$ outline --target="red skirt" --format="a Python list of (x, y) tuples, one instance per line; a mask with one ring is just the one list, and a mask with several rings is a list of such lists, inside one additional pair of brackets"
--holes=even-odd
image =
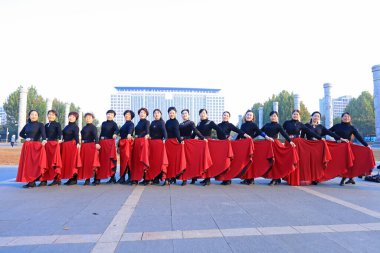
[(186, 168), (186, 164), (185, 149), (183, 144), (179, 143), (178, 143), (177, 139), (173, 138), (166, 140), (165, 144), (167, 155), (168, 160), (168, 164), (166, 178), (174, 178), (180, 175)]
[(46, 153), (45, 149), (41, 142), (33, 141), (26, 141), (22, 147), (21, 153), (19, 161), (18, 171), (16, 179), (17, 182), (33, 182), (45, 172), (47, 168), (47, 164)]
[(206, 172), (203, 176), (203, 178), (209, 178), (216, 177), (227, 171), (230, 167), (231, 163), (231, 161), (233, 158), (233, 152), (230, 140), (220, 140), (208, 139), (208, 144), (211, 156), (212, 161), (212, 165)]
[(97, 151), (95, 142), (91, 142), (89, 143), (82, 143), (81, 148), (80, 155), (82, 163), (82, 167), (79, 169), (78, 174), (78, 178), (79, 180), (88, 179), (94, 176), (94, 175), (97, 171), (100, 166), (99, 157), (98, 151)]
[(348, 169), (353, 166), (354, 159), (354, 155), (352, 151), (350, 143), (338, 143), (331, 141), (326, 141), (330, 151), (332, 159), (328, 164), (323, 177), (319, 181), (321, 182), (329, 180), (342, 175), (346, 173)]
[(77, 147), (75, 140), (71, 140), (73, 141), (69, 141), (61, 143), (61, 152), (62, 164), (61, 173), (60, 177), (63, 179), (67, 179), (71, 178), (76, 174), (78, 174), (78, 169), (82, 167), (82, 164), (81, 160), (79, 150)]
[(261, 141), (254, 141), (254, 148), (255, 148), (252, 160), (252, 162), (241, 177), (239, 178), (244, 179), (251, 179), (259, 177), (262, 177), (269, 171), (273, 164), (274, 154), (273, 149), (273, 145), (271, 141), (263, 140)]
[(41, 182), (42, 181), (52, 180), (57, 176), (58, 181), (60, 179), (62, 164), (60, 149), (60, 145), (58, 141), (48, 141), (45, 145), (46, 154), (47, 158), (47, 169), (41, 178)]
[(248, 169), (251, 164), (254, 151), (254, 145), (252, 139), (247, 138), (247, 139), (238, 140), (234, 141), (231, 142), (234, 157), (231, 163), (229, 170), (216, 178), (218, 180), (230, 180), (244, 174), (244, 170)]
[(275, 140), (273, 144), (274, 156), (274, 160), (272, 168), (265, 177), (267, 178), (276, 179), (280, 179), (285, 177), (294, 171), (297, 165), (299, 158), (298, 159), (298, 154), (296, 148), (289, 146), (288, 147), (283, 145), (279, 140)]
[[(331, 159), (331, 155), (329, 151), (328, 147), (325, 141), (317, 141), (307, 140), (299, 138), (295, 138), (292, 140), (296, 145), (296, 147), (299, 158), (299, 161), (294, 171), (288, 175), (285, 179), (289, 185), (297, 186), (302, 185), (310, 185), (314, 181), (319, 181), (323, 177), (325, 169), (328, 163)], [(290, 143), (286, 142), (286, 146), (290, 147)]]
[(120, 162), (120, 174), (121, 176), (125, 175), (131, 167), (132, 161), (132, 154), (133, 140), (124, 139), (120, 139), (122, 140), (119, 140), (119, 144)]
[(375, 163), (373, 152), (370, 148), (364, 146), (356, 145), (351, 143), (351, 148), (353, 152), (354, 156), (353, 166), (348, 168), (347, 172), (342, 175), (344, 177), (351, 178), (355, 177), (360, 176), (370, 175), (372, 171), (376, 164)]
[(131, 180), (136, 181), (140, 181), (149, 167), (149, 141), (143, 137), (141, 138), (136, 138), (134, 141), (133, 151), (132, 156), (132, 164), (130, 169), (131, 171)]
[(167, 171), (168, 161), (165, 145), (162, 140), (149, 140), (149, 168), (146, 173), (145, 178), (145, 180), (152, 180), (158, 176), (159, 176), (161, 172), (163, 172), (162, 179), (165, 179)]
[(104, 139), (99, 141), (99, 143), (101, 147), (99, 151), (99, 154), (100, 166), (96, 174), (96, 179), (103, 179), (108, 178), (114, 175), (115, 173), (117, 164), (116, 143), (114, 139)]
[(184, 140), (185, 144), (184, 146), (185, 150), (186, 163), (186, 167), (185, 171), (181, 175), (179, 179), (184, 180), (201, 177), (207, 170), (212, 164), (212, 161), (208, 146), (208, 142), (203, 140), (191, 139)]

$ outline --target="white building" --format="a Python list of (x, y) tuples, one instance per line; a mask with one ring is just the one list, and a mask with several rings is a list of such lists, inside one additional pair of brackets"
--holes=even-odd
[[(345, 109), (349, 103), (352, 98), (352, 96), (342, 96), (332, 100), (333, 106), (333, 118), (341, 117), (341, 115), (344, 111), (345, 113)], [(324, 116), (324, 98), (323, 98), (319, 100), (319, 105), (320, 111)]]
[(0, 110), (0, 125), (5, 125), (6, 123), (6, 114), (3, 107), (1, 105)]
[(115, 87), (116, 91), (115, 93), (111, 95), (111, 109), (115, 110), (117, 115), (116, 116), (115, 121), (120, 125), (124, 124), (123, 112), (128, 109), (134, 111), (136, 115), (134, 122), (137, 123), (138, 119), (137, 111), (142, 107), (146, 107), (149, 111), (149, 119), (153, 120), (153, 110), (157, 108), (161, 110), (163, 115), (164, 120), (168, 120), (167, 109), (171, 106), (175, 106), (177, 110), (177, 118), (181, 123), (180, 111), (183, 109), (190, 109), (190, 118), (195, 122), (199, 121), (198, 111), (203, 108), (207, 108), (209, 119), (215, 121), (216, 123), (221, 121), (223, 110), (224, 112), (224, 96), (220, 94), (220, 89), (192, 88), (155, 87)]

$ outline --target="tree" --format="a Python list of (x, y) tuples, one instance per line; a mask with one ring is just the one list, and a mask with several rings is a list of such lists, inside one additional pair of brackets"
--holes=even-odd
[(375, 127), (374, 104), (374, 100), (372, 95), (367, 91), (363, 91), (358, 98), (353, 98), (346, 107), (345, 111), (349, 112), (352, 118), (352, 123), (358, 130), (362, 135), (375, 135)]
[[(294, 108), (294, 94), (284, 90), (277, 95), (273, 95), (263, 104), (259, 103), (255, 103), (252, 108), (255, 113), (256, 118), (258, 122), (258, 109), (261, 105), (263, 108), (263, 122), (269, 122), (269, 115), (273, 108), (273, 102), (279, 102), (279, 122), (281, 125), (285, 121), (291, 119), (291, 115)], [(305, 122), (310, 119), (310, 114), (303, 102), (301, 100), (300, 105), (300, 109), (301, 121)]]

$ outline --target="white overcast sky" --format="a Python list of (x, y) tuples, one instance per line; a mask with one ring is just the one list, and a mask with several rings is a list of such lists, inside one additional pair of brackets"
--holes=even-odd
[(285, 89), (299, 94), (310, 111), (318, 109), (318, 99), (323, 96), (323, 82), (333, 83), (333, 97), (344, 95), (357, 96), (363, 89), (373, 93), (373, 87), (371, 67), (380, 63), (380, 0), (343, 1), (321, 0), (317, 1), (273, 0), (264, 1), (244, 0), (123, 0), (117, 1), (81, 0), (0, 0), (0, 102), (4, 102), (6, 96), (20, 85), (27, 86), (34, 85), (44, 97), (55, 97), (78, 104), (86, 111), (93, 111), (101, 121), (110, 105), (110, 97), (114, 86), (158, 86), (220, 88), (224, 91), (226, 99), (226, 109), (231, 111), (233, 121), (255, 102), (263, 102), (273, 94)]

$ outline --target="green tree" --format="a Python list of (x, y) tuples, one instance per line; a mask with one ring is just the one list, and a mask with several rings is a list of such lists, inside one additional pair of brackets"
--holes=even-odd
[(373, 96), (367, 91), (363, 91), (357, 98), (353, 98), (346, 107), (345, 111), (349, 112), (352, 118), (352, 123), (358, 130), (362, 135), (375, 135), (375, 124), (374, 107)]

